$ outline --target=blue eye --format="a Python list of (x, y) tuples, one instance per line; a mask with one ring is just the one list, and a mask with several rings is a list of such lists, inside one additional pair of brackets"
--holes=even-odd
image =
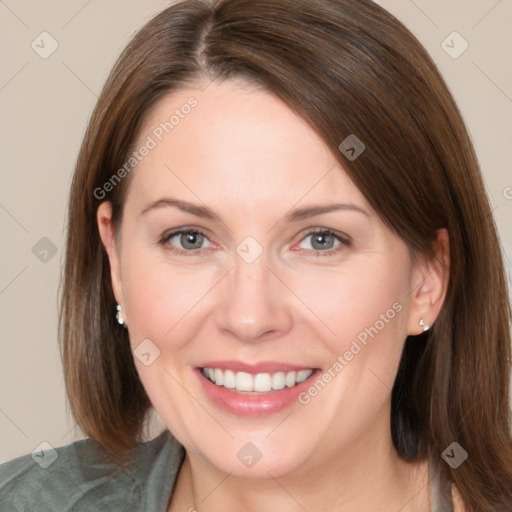
[[(203, 252), (201, 247), (204, 241), (207, 240), (206, 235), (200, 231), (196, 230), (189, 230), (183, 229), (164, 234), (160, 240), (160, 243), (165, 246), (172, 252), (176, 251), (183, 254), (189, 255), (193, 255)], [(170, 244), (171, 241), (176, 238), (184, 249), (178, 248)]]
[[(308, 233), (301, 239), (301, 243), (305, 240), (311, 237), (311, 245), (313, 249), (307, 249), (307, 253), (317, 256), (327, 256), (336, 253), (346, 247), (351, 247), (351, 242), (348, 237), (342, 236), (330, 230), (320, 229)], [(337, 240), (338, 245), (334, 245)]]

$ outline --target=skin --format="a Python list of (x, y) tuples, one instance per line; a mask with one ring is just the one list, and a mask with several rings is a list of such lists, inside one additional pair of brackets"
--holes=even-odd
[[(132, 171), (120, 229), (115, 238), (109, 202), (101, 203), (97, 215), (99, 231), (110, 261), (114, 294), (122, 309), (134, 350), (147, 337), (160, 349), (160, 356), (147, 367), (135, 358), (140, 378), (159, 416), (187, 451), (168, 510), (258, 511), (276, 509), (283, 511), (430, 511), (427, 464), (407, 464), (398, 458), (392, 444), (389, 423), (391, 391), (406, 335), (423, 332), (419, 319), (432, 326), (440, 310), (446, 293), (448, 241), (445, 230), (439, 232), (438, 261), (412, 261), (407, 245), (385, 226), (320, 138), (300, 117), (269, 93), (243, 82), (227, 81), (201, 89), (192, 87), (169, 94), (148, 114), (135, 146), (142, 145), (151, 131), (194, 95), (199, 104)], [(272, 360), (327, 370), (364, 329), (371, 326), (396, 302), (402, 308), (307, 406), (297, 403), (281, 412), (263, 418), (243, 418), (220, 409), (207, 398), (192, 370), (206, 360), (234, 359), (251, 363)], [(351, 203), (367, 213), (347, 209), (328, 213), (290, 224), (283, 219), (291, 209), (334, 202)], [(166, 205), (140, 214), (149, 204), (167, 196), (210, 207), (218, 217), (208, 220)], [(178, 236), (159, 244), (163, 234), (177, 228), (195, 228), (206, 233), (197, 243), (202, 254), (182, 255), (169, 249), (191, 250), (186, 238)], [(235, 250), (247, 236), (253, 236), (264, 252), (249, 264)], [(262, 458), (250, 469), (240, 462), (236, 453), (249, 441), (262, 452)], [(350, 246), (332, 237), (322, 249), (311, 231), (319, 227), (350, 237)]]

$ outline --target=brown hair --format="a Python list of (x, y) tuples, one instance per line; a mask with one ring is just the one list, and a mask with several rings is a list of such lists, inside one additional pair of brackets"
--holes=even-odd
[[(370, 0), (222, 0), (215, 2), (188, 0), (167, 8), (144, 26), (133, 38), (113, 68), (92, 115), (77, 162), (70, 195), (66, 258), (61, 299), (60, 335), (66, 385), (71, 409), (81, 429), (111, 453), (120, 456), (140, 441), (150, 403), (135, 368), (126, 330), (115, 323), (109, 264), (96, 227), (96, 209), (102, 200), (112, 200), (114, 224), (118, 230), (129, 177), (120, 181), (106, 197), (98, 199), (94, 191), (100, 189), (125, 162), (145, 115), (164, 95), (202, 79), (243, 78), (272, 92), (303, 118), (320, 135), (383, 221), (406, 242), (414, 253), (433, 257), (436, 230), (446, 227), (450, 240), (449, 284), (443, 308), (429, 333), (407, 338), (392, 396), (391, 432), (396, 450), (405, 460), (418, 461), (428, 458), (445, 482), (454, 482), (468, 508), (477, 511), (512, 511), (512, 446), (509, 421), (510, 311), (503, 263), (497, 233), (472, 145), (457, 106), (436, 67), (417, 39), (394, 17)], [(439, 455), (455, 440), (470, 454), (467, 460), (454, 470)], [(351, 133), (367, 146), (354, 162), (344, 157), (337, 147)]]

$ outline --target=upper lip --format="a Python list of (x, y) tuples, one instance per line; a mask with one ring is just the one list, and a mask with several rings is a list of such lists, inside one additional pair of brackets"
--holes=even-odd
[(234, 372), (245, 372), (251, 374), (266, 373), (287, 372), (314, 369), (314, 366), (298, 365), (274, 361), (269, 361), (249, 364), (244, 362), (233, 360), (223, 360), (221, 361), (207, 361), (198, 365), (198, 368), (219, 368), (225, 370), (230, 370)]

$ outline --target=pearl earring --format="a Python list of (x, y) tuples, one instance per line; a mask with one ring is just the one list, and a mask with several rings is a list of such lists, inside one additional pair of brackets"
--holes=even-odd
[(422, 328), (423, 326), (423, 331), (425, 331), (429, 330), (429, 326), (425, 324), (425, 322), (423, 318), (421, 318), (419, 322), (419, 324)]
[(122, 306), (118, 304), (116, 306), (116, 318), (117, 322), (121, 325), (124, 325), (125, 322), (123, 317), (122, 314)]

